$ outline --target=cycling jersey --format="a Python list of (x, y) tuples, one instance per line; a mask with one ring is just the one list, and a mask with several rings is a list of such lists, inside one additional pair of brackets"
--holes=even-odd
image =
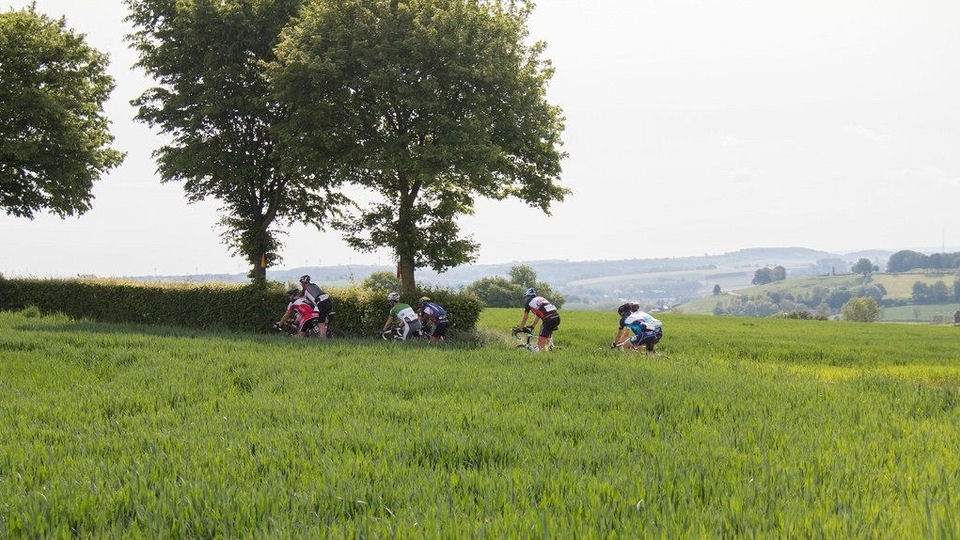
[(536, 316), (542, 320), (548, 318), (559, 317), (558, 309), (545, 298), (541, 296), (526, 296), (524, 299), (523, 306), (525, 313), (532, 311)]
[(305, 298), (300, 297), (297, 298), (288, 305), (288, 310), (293, 309), (296, 314), (300, 332), (301, 330), (302, 332), (307, 322), (319, 318), (313, 307)]
[(303, 292), (304, 296), (312, 305), (316, 306), (322, 302), (330, 298), (320, 287), (313, 283), (306, 283), (303, 288)]
[(406, 325), (410, 325), (411, 323), (419, 321), (417, 314), (408, 304), (400, 303), (396, 303), (390, 310), (390, 315), (401, 321)]
[(447, 319), (447, 313), (440, 305), (432, 301), (428, 301), (423, 306), (422, 311), (423, 315), (426, 315), (430, 320), (434, 322)]
[(626, 314), (620, 319), (620, 328), (628, 328), (636, 334), (639, 334), (645, 330), (656, 330), (662, 327), (661, 321), (642, 311), (637, 311)]

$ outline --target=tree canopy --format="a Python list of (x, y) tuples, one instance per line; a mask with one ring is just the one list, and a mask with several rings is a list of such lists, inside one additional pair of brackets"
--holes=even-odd
[(887, 262), (887, 272), (904, 272), (915, 269), (936, 269), (943, 270), (947, 269), (960, 268), (960, 252), (948, 253), (934, 253), (930, 255), (910, 250), (902, 250), (893, 254)]
[(880, 269), (872, 263), (869, 259), (865, 258), (860, 258), (851, 268), (852, 273), (861, 274), (866, 276), (875, 271)]
[(358, 183), (381, 197), (339, 223), (350, 245), (365, 251), (389, 246), (398, 257), (404, 290), (415, 288), (414, 268), (428, 266), (438, 271), (474, 260), (478, 245), (460, 232), (456, 217), (473, 212), (475, 197), (501, 198), (516, 197), (548, 214), (553, 202), (562, 200), (567, 191), (559, 185), (563, 120), (560, 110), (546, 101), (545, 91), (554, 69), (542, 56), (544, 43), (528, 44), (527, 18), (532, 7), (527, 1), (489, 0), (313, 0), (295, 25), (285, 32), (273, 69), (277, 94), (291, 111), (283, 136), (292, 158), (306, 169), (331, 171), (339, 179)]
[(511, 267), (508, 278), (500, 277), (488, 277), (482, 278), (472, 283), (466, 288), (467, 292), (474, 294), (483, 301), (487, 307), (520, 307), (526, 289), (533, 286), (539, 294), (547, 298), (558, 308), (562, 306), (565, 301), (564, 297), (554, 290), (545, 282), (537, 281), (537, 276), (534, 270), (526, 265), (518, 265)]
[(253, 267), (252, 278), (264, 280), (267, 266), (278, 262), (280, 226), (294, 221), (321, 226), (344, 198), (327, 183), (330, 176), (318, 169), (305, 170), (284, 161), (275, 127), (285, 118), (286, 109), (271, 93), (265, 65), (274, 60), (274, 51), (282, 30), (298, 12), (303, 0), (125, 0), (131, 11), (128, 19), (137, 31), (128, 37), (140, 55), (139, 65), (159, 83), (133, 102), (140, 108), (137, 117), (170, 137), (170, 142), (154, 151), (162, 181), (184, 181), (184, 189), (190, 202), (213, 198), (220, 201), (224, 240), (235, 253), (245, 256)]
[(873, 298), (867, 297), (855, 297), (846, 302), (841, 309), (842, 315), (845, 320), (861, 322), (873, 322), (879, 319), (881, 314), (880, 308), (877, 302)]
[(39, 211), (48, 210), (61, 217), (84, 213), (91, 208), (93, 182), (123, 161), (123, 153), (109, 147), (114, 140), (109, 131), (109, 122), (102, 114), (103, 105), (114, 87), (114, 81), (106, 72), (109, 57), (86, 44), (84, 35), (69, 30), (64, 19), (55, 20), (39, 13), (32, 6), (21, 10), (0, 13), (0, 206), (10, 215), (31, 218)]

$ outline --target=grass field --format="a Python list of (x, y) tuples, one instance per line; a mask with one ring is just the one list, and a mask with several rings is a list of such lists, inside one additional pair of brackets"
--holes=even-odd
[(606, 349), (617, 327), (615, 314), (565, 312), (556, 340), (562, 350), (537, 355), (513, 348), (506, 331), (519, 320), (519, 310), (487, 310), (480, 321), (487, 334), (503, 337), (483, 348), (432, 347), (369, 341), (305, 342), (266, 337), (89, 323), (0, 312), (0, 536), (192, 536), (605, 537), (609, 536), (956, 537), (960, 534), (960, 394), (960, 329), (946, 326), (890, 325), (663, 315), (665, 335), (660, 359)]
[(882, 319), (886, 321), (925, 322), (935, 321), (950, 323), (954, 322), (954, 314), (960, 308), (960, 304), (953, 303), (949, 304), (911, 305), (884, 308), (882, 311)]

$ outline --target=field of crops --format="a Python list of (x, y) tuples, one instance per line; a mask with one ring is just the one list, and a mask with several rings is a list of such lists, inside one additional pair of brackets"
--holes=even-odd
[(616, 314), (566, 312), (556, 339), (562, 350), (537, 355), (513, 348), (506, 330), (519, 321), (519, 310), (487, 310), (480, 320), (485, 334), (503, 337), (481, 348), (436, 347), (368, 341), (306, 342), (278, 338), (91, 323), (0, 312), (0, 536), (426, 536), (617, 536), (954, 537), (960, 536), (960, 328), (664, 315), (663, 357), (654, 358), (606, 349), (616, 329)]
[[(769, 293), (789, 294), (795, 296), (804, 295), (809, 296), (815, 287), (838, 288), (857, 288), (864, 284), (862, 276), (851, 274), (834, 276), (816, 276), (793, 278), (763, 285), (736, 289), (734, 294), (752, 297), (761, 297)], [(883, 286), (886, 291), (885, 299), (911, 300), (913, 284), (919, 281), (931, 286), (938, 281), (943, 281), (951, 286), (956, 277), (954, 273), (932, 272), (917, 272), (892, 274), (882, 273), (872, 274), (869, 283)], [(720, 296), (707, 296), (695, 299), (677, 307), (679, 311), (689, 314), (711, 314), (718, 303), (725, 307), (732, 301), (733, 295), (725, 294)], [(900, 312), (894, 317), (883, 317), (892, 320), (913, 320), (912, 316), (908, 318), (900, 318)], [(723, 292), (729, 292), (734, 289), (724, 287)], [(932, 318), (921, 318), (922, 321), (931, 322)]]
[(950, 303), (951, 304), (910, 305), (884, 308), (882, 311), (882, 319), (888, 321), (925, 322), (933, 321), (951, 323), (954, 321), (954, 315), (957, 310), (960, 310), (960, 304)]

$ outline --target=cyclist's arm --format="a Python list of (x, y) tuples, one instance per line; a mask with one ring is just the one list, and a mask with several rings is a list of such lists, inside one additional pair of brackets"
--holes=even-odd
[(386, 332), (391, 328), (393, 320), (393, 314), (389, 315), (386, 321), (382, 330), (382, 332)]
[(539, 317), (534, 316), (536, 317), (533, 318), (533, 322), (531, 325), (531, 334), (535, 330), (540, 321)]
[(524, 327), (527, 320), (529, 314), (529, 310), (525, 310), (521, 321), (518, 326), (518, 328), (522, 328)]
[(282, 317), (279, 322), (281, 325), (286, 323), (289, 319), (294, 310), (293, 311), (293, 307), (289, 307), (286, 311)]
[(621, 327), (617, 332), (613, 342), (615, 344), (620, 344), (625, 336), (628, 330), (627, 328)]

